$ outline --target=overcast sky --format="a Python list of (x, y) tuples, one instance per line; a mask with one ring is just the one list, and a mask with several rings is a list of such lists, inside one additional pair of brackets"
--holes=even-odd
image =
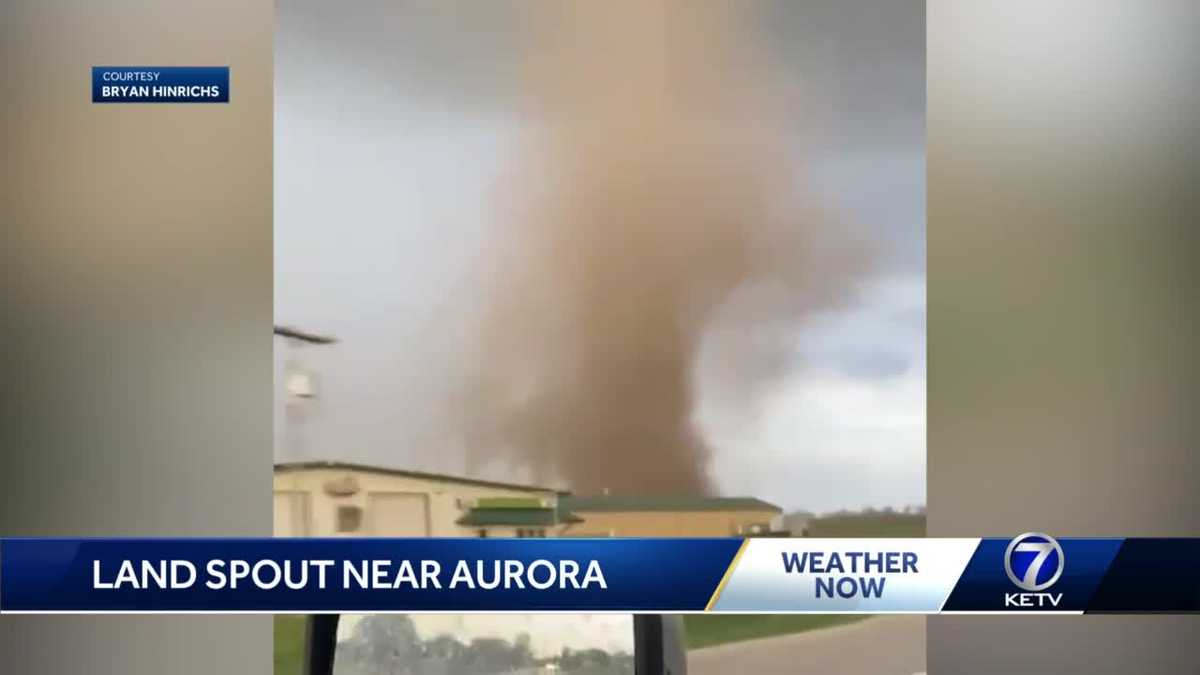
[[(337, 335), (338, 346), (304, 349), (304, 361), (322, 373), (320, 406), (303, 422), (303, 434), (276, 448), (277, 459), (344, 459), (405, 468), (462, 473), (463, 455), (441, 432), (454, 416), (453, 387), (469, 337), (448, 329), (447, 316), (474, 307), (463, 275), (483, 258), (496, 185), (520, 122), (510, 105), (514, 63), (523, 41), (520, 13), (481, 3), (468, 10), (418, 10), (402, 2), (328, 2), (283, 0), (277, 10), (275, 199), (276, 323)], [(864, 225), (883, 245), (883, 259), (845, 307), (811, 316), (768, 339), (788, 345), (771, 351), (772, 385), (750, 402), (722, 394), (729, 332), (764, 329), (739, 324), (734, 301), (713, 316), (695, 367), (698, 400), (693, 420), (715, 452), (711, 471), (722, 494), (757, 496), (791, 509), (828, 510), (925, 502), (925, 338), (924, 19), (923, 2), (786, 2), (769, 10), (767, 49), (803, 82), (808, 116), (830, 120), (796, 155), (811, 186), (841, 218)], [(498, 463), (477, 468), (492, 479), (527, 478)]]

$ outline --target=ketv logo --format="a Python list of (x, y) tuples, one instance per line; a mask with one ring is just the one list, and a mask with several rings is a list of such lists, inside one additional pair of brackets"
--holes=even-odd
[(1062, 546), (1051, 536), (1039, 533), (1027, 533), (1014, 538), (1005, 551), (1004, 562), (1005, 571), (1012, 583), (1026, 592), (1005, 594), (1005, 608), (1057, 608), (1062, 599), (1062, 593), (1044, 592), (1057, 582), (1063, 573), (1065, 562)]

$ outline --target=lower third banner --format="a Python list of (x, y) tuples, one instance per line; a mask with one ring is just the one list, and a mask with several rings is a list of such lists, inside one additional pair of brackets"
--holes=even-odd
[(1077, 539), (1029, 533), (1013, 538), (908, 539), (289, 539), (0, 539), (0, 613), (230, 613), (438, 612), (847, 613), (1190, 613), (1200, 611), (1200, 539)]

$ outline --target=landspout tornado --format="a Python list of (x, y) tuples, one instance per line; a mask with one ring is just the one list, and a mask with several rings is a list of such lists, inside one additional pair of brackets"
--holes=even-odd
[[(499, 255), (482, 280), (487, 309), (481, 321), (479, 380), (473, 383), (469, 409), (471, 462), (500, 457), (543, 480), (562, 480), (579, 493), (650, 494), (707, 494), (715, 491), (709, 468), (712, 451), (694, 427), (694, 364), (707, 324), (736, 289), (759, 283), (783, 290), (738, 312), (748, 323), (796, 319), (840, 301), (870, 258), (851, 230), (826, 216), (804, 192), (799, 157), (803, 123), (794, 112), (798, 76), (773, 67), (768, 58), (755, 52), (753, 30), (735, 3), (556, 3), (557, 11), (539, 14), (525, 70), (524, 114), (535, 121), (522, 136), (516, 159), (497, 190)], [(753, 380), (762, 374), (748, 371), (735, 377)]]

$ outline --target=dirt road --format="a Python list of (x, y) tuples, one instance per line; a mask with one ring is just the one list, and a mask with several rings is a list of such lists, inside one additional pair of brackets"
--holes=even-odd
[(733, 673), (748, 675), (806, 675), (811, 674), (868, 675), (912, 675), (925, 672), (925, 616), (888, 615), (874, 617), (853, 624), (790, 635), (743, 642), (696, 650), (689, 653), (688, 675), (723, 675)]

